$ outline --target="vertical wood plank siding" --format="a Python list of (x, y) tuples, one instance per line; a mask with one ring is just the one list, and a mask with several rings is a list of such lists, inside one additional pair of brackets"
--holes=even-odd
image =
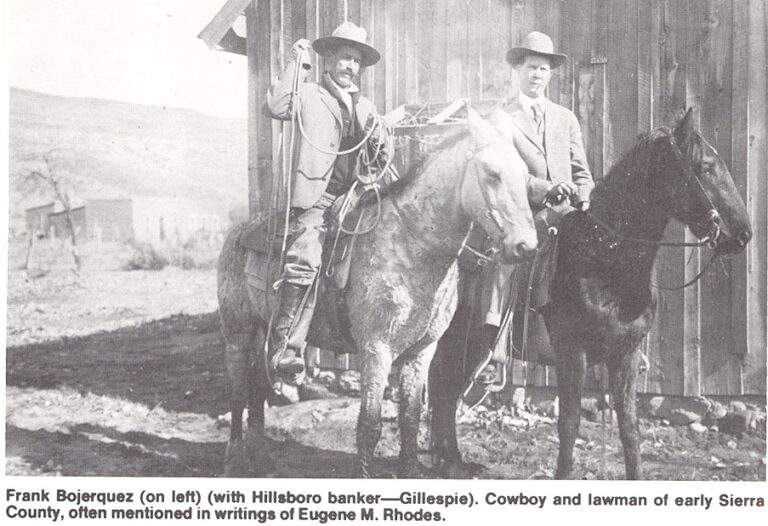
[[(256, 0), (247, 11), (250, 82), (250, 150), (249, 173), (251, 214), (261, 215), (270, 187), (276, 128), (259, 114), (264, 92), (281, 61), (274, 53), (288, 51), (292, 42), (303, 36), (312, 39), (329, 33), (346, 18), (364, 26), (383, 60), (361, 76), (362, 89), (384, 113), (400, 105), (450, 101), (465, 96), (473, 101), (515, 95), (519, 88), (504, 59), (507, 50), (534, 29), (549, 33), (557, 49), (570, 55), (566, 64), (554, 72), (549, 91), (550, 99), (572, 109), (581, 121), (589, 162), (598, 181), (642, 132), (671, 123), (692, 105), (702, 133), (711, 141), (729, 166), (735, 183), (751, 214), (754, 237), (746, 252), (717, 264), (699, 283), (682, 291), (661, 291), (657, 322), (644, 344), (650, 360), (650, 372), (641, 384), (646, 392), (685, 395), (766, 394), (766, 292), (768, 161), (766, 65), (768, 1), (764, 0)], [(665, 285), (679, 284), (696, 274), (709, 255), (696, 249), (661, 248), (653, 279)], [(553, 383), (553, 372), (515, 364), (513, 379)], [(691, 240), (693, 236), (678, 224), (671, 224), (665, 233), (665, 240)]]

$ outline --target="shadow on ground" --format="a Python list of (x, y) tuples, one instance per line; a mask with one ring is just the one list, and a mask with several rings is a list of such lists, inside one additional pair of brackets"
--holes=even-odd
[(218, 330), (218, 314), (213, 313), (197, 316), (179, 315), (133, 327), (51, 342), (8, 348), (6, 355), (6, 385), (42, 389), (49, 389), (67, 386), (75, 390), (129, 400), (152, 407), (159, 405), (167, 410), (203, 413), (213, 416), (227, 412), (227, 387), (223, 341)]

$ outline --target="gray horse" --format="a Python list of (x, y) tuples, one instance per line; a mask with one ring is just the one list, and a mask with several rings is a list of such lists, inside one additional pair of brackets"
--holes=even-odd
[[(418, 476), (422, 469), (417, 460), (417, 436), (421, 406), (421, 391), (438, 341), (450, 322), (457, 304), (458, 254), (473, 223), (481, 225), (499, 249), (502, 260), (512, 263), (530, 255), (537, 247), (536, 233), (526, 194), (527, 169), (511, 143), (505, 140), (496, 128), (469, 110), (467, 128), (445, 139), (424, 163), (412, 168), (404, 179), (390, 187), (381, 204), (380, 220), (374, 230), (357, 238), (345, 298), (352, 338), (361, 354), (361, 405), (357, 429), (357, 477), (371, 477), (370, 467), (381, 432), (381, 409), (385, 387), (395, 359), (399, 368), (399, 423), (401, 434), (399, 476)], [(264, 366), (263, 346), (269, 313), (266, 294), (247, 284), (245, 266), (248, 250), (238, 242), (249, 225), (239, 225), (229, 235), (220, 254), (218, 273), (218, 293), (221, 328), (226, 344), (227, 367), (231, 385), (231, 435), (227, 450), (228, 473), (243, 465), (251, 472), (258, 471), (258, 452), (264, 442), (264, 403), (271, 389)], [(249, 410), (248, 429), (243, 441), (242, 413), (247, 404)]]

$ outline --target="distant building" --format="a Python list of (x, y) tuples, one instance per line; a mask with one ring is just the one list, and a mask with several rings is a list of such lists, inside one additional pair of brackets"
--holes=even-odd
[[(105, 242), (127, 242), (132, 241), (147, 242), (156, 246), (184, 244), (192, 239), (213, 241), (223, 228), (220, 216), (203, 210), (194, 202), (180, 198), (156, 197), (134, 197), (130, 198), (87, 200), (84, 205), (71, 208), (72, 221), (77, 241), (83, 243), (88, 241)], [(27, 231), (39, 237), (66, 238), (70, 235), (65, 211), (56, 209), (54, 203), (26, 209)]]
[[(60, 238), (69, 238), (70, 234), (70, 230), (67, 218), (66, 212), (62, 210), (49, 214), (49, 237)], [(70, 209), (72, 222), (75, 233), (75, 238), (77, 242), (86, 242), (86, 211), (84, 206), (79, 206)]]
[(25, 212), (26, 232), (38, 238), (48, 237), (50, 233), (49, 230), (49, 215), (55, 211), (55, 204), (53, 202), (29, 208)]
[(124, 242), (134, 239), (133, 222), (133, 207), (131, 198), (123, 198), (121, 199), (100, 199), (88, 200), (85, 205), (86, 211), (85, 231), (87, 239), (102, 242)]
[(223, 226), (218, 215), (201, 210), (200, 206), (193, 202), (182, 198), (150, 197), (137, 197), (132, 199), (132, 223), (135, 240), (152, 243), (153, 245), (164, 244), (172, 245), (185, 243), (195, 236), (204, 237), (212, 237), (223, 230)]

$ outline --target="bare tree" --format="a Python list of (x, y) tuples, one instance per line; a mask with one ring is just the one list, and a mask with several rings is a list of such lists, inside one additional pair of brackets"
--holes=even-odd
[[(78, 250), (76, 235), (69, 196), (67, 192), (63, 187), (61, 175), (57, 172), (51, 159), (52, 151), (41, 154), (43, 163), (40, 169), (36, 168), (31, 168), (26, 171), (23, 176), (27, 181), (31, 181), (37, 184), (42, 184), (48, 187), (53, 193), (56, 199), (64, 209), (65, 219), (71, 242), (71, 252), (76, 268), (77, 274), (81, 270), (82, 262)], [(29, 259), (29, 251), (31, 248), (31, 243), (29, 244), (27, 258), (27, 264)]]

